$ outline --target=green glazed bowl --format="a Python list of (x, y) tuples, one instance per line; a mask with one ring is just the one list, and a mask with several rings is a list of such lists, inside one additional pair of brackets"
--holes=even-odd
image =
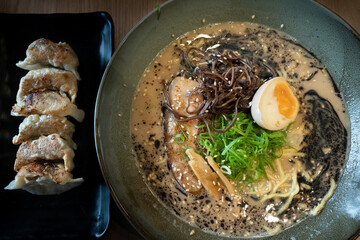
[[(101, 83), (98, 94), (95, 113), (95, 134), (98, 156), (104, 177), (118, 206), (134, 226), (147, 239), (190, 239), (190, 233), (194, 228), (195, 232), (191, 239), (221, 239), (222, 237), (201, 230), (190, 225), (165, 207), (151, 192), (142, 179), (136, 164), (136, 157), (133, 152), (129, 128), (129, 121), (133, 95), (142, 73), (158, 52), (173, 40), (172, 33), (176, 37), (204, 25), (203, 18), (206, 24), (230, 21), (246, 21), (266, 25), (284, 32), (295, 38), (307, 49), (318, 57), (325, 65), (338, 86), (345, 100), (350, 117), (351, 125), (347, 163), (334, 196), (330, 199), (322, 213), (314, 217), (310, 217), (290, 228), (267, 239), (347, 239), (360, 228), (360, 120), (360, 43), (358, 34), (341, 19), (320, 5), (310, 0), (221, 0), (174, 0), (161, 6), (161, 14), (159, 20), (155, 10), (138, 23), (121, 43), (108, 66)], [(283, 23), (285, 28), (279, 28)]]

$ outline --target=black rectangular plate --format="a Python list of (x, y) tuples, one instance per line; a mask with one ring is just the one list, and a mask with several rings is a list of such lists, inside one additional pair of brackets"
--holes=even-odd
[[(112, 32), (113, 26), (111, 18), (107, 13), (97, 12), (95, 13), (73, 14), (0, 14), (0, 157), (0, 239), (39, 238), (47, 239), (54, 238), (79, 238), (100, 237), (105, 231), (109, 222), (109, 205), (110, 195), (101, 173), (96, 154), (93, 133), (93, 116), (98, 87), (107, 64), (112, 56)], [(46, 196), (37, 196), (22, 190), (8, 191), (3, 188), (14, 178), (15, 174), (13, 167), (18, 146), (12, 145), (12, 137), (18, 133), (18, 127), (23, 118), (10, 116), (11, 108), (15, 101), (20, 79), (28, 72), (15, 66), (17, 62), (24, 59), (28, 45), (35, 40), (44, 37), (56, 42), (66, 42), (74, 49), (79, 58), (80, 65), (78, 70), (82, 79), (79, 83), (78, 96), (76, 102), (77, 106), (85, 111), (85, 120), (81, 123), (77, 123), (74, 119), (70, 120), (75, 123), (76, 129), (73, 139), (78, 145), (74, 158), (75, 168), (73, 172), (74, 178), (83, 177), (85, 181), (82, 185), (60, 195)]]

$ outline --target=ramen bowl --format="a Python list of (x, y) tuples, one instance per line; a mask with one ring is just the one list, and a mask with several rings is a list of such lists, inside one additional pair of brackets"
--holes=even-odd
[(139, 81), (144, 71), (156, 54), (176, 38), (190, 31), (211, 23), (234, 21), (259, 23), (281, 31), (293, 37), (305, 48), (315, 55), (326, 67), (343, 97), (350, 119), (350, 130), (348, 134), (348, 147), (346, 163), (336, 191), (322, 212), (316, 216), (312, 216), (268, 239), (346, 239), (360, 228), (360, 180), (358, 158), (360, 151), (360, 136), (359, 132), (360, 122), (360, 85), (358, 81), (360, 61), (360, 43), (358, 34), (337, 16), (313, 1), (280, 0), (272, 1), (260, 0), (256, 1), (236, 0), (215, 1), (217, 0), (179, 1), (174, 0), (161, 6), (161, 14), (158, 20), (156, 11), (152, 12), (137, 24), (120, 44), (106, 70), (99, 89), (96, 106), (95, 119), (95, 136), (98, 155), (103, 174), (115, 201), (124, 214), (143, 237), (151, 239), (189, 239), (191, 233), (191, 239), (230, 239), (235, 237), (224, 236), (201, 230), (180, 218), (157, 198), (145, 183), (137, 165), (136, 155), (133, 150), (130, 128), (131, 104)]

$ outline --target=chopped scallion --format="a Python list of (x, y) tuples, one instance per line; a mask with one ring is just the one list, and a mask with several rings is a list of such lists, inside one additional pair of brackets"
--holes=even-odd
[[(227, 132), (223, 133), (212, 132), (211, 134), (214, 141), (212, 141), (208, 131), (200, 134), (198, 144), (212, 157), (218, 156), (216, 160), (221, 166), (225, 166), (232, 170), (228, 177), (236, 181), (240, 181), (253, 182), (261, 180), (262, 177), (267, 177), (265, 169), (266, 166), (273, 168), (272, 164), (275, 159), (280, 157), (282, 152), (281, 150), (286, 143), (287, 129), (282, 131), (269, 131), (264, 129), (253, 123), (252, 117), (248, 114), (242, 113), (238, 113), (237, 120), (232, 128), (230, 128)], [(229, 123), (229, 119), (233, 119), (234, 115), (222, 115), (217, 118), (214, 123), (217, 129), (225, 129)]]
[(158, 5), (156, 6), (157, 10), (157, 20), (159, 20), (161, 12), (160, 6)]
[(185, 138), (182, 134), (178, 134), (173, 137), (175, 138), (173, 138), (176, 143), (180, 144), (185, 142)]

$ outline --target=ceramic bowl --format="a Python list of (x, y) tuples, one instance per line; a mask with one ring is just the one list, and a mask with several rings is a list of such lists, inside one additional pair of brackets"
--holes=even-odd
[[(128, 219), (145, 238), (156, 239), (188, 239), (193, 227), (178, 217), (161, 203), (151, 192), (141, 177), (136, 164), (136, 157), (132, 150), (132, 143), (129, 130), (129, 120), (134, 92), (144, 70), (160, 50), (173, 41), (172, 34), (176, 37), (206, 24), (230, 21), (244, 21), (262, 24), (282, 31), (297, 39), (303, 46), (318, 57), (327, 68), (343, 95), (350, 117), (351, 129), (349, 141), (350, 149), (345, 169), (335, 193), (321, 214), (311, 217), (269, 239), (346, 239), (360, 228), (360, 166), (358, 162), (360, 147), (360, 86), (359, 82), (360, 68), (360, 42), (357, 33), (347, 25), (344, 21), (322, 6), (310, 0), (277, 0), (273, 1), (263, 0), (252, 1), (248, 0), (181, 0), (174, 0), (162, 5), (159, 20), (155, 10), (139, 22), (128, 34), (116, 51), (103, 77), (97, 100), (95, 116), (95, 135), (98, 154), (104, 177), (116, 202)], [(221, 239), (222, 237), (195, 228), (195, 233), (190, 239)]]

